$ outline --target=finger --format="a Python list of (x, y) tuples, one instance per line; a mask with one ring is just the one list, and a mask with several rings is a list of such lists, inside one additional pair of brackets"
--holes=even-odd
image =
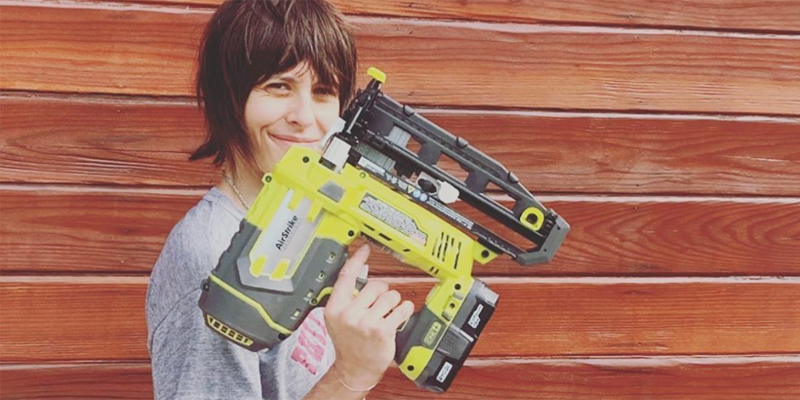
[(336, 309), (342, 307), (351, 301), (355, 287), (357, 276), (361, 273), (364, 264), (369, 256), (370, 250), (368, 245), (362, 245), (344, 265), (340, 271), (327, 304), (327, 307)]
[(388, 286), (385, 282), (372, 280), (367, 283), (367, 284), (356, 297), (351, 304), (351, 309), (356, 310), (365, 310), (371, 307), (376, 300), (384, 293), (388, 290)]
[(414, 304), (410, 300), (405, 300), (402, 304), (394, 309), (385, 319), (387, 325), (396, 330), (399, 327), (404, 323), (413, 315), (415, 308)]
[(383, 293), (378, 297), (368, 311), (364, 318), (370, 320), (375, 320), (382, 319), (400, 303), (402, 299), (400, 293), (395, 290), (391, 290)]

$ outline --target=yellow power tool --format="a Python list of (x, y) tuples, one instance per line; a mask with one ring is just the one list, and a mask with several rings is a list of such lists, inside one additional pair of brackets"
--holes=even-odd
[[(472, 274), (474, 262), (485, 264), (504, 252), (523, 266), (551, 261), (570, 227), (560, 216), (537, 201), (501, 164), (416, 113), (411, 107), (400, 104), (380, 91), (386, 75), (370, 68), (371, 82), (359, 93), (335, 128), (323, 139), (323, 152), (293, 145), (270, 173), (263, 177), (264, 186), (209, 278), (204, 281), (200, 303), (207, 326), (235, 343), (253, 351), (274, 347), (294, 332), (313, 308), (324, 305), (348, 256), (347, 247), (361, 235), (393, 255), (403, 263), (420, 269), (438, 280), (422, 306), (397, 333), (395, 359), (402, 373), (421, 387), (438, 393), (448, 389), (496, 308), (499, 296)], [(459, 198), (536, 246), (524, 250), (448, 206)], [(436, 165), (444, 153), (468, 173), (464, 182)], [(490, 181), (514, 200), (513, 209), (509, 209), (484, 194)], [(412, 138), (419, 146), (414, 153), (407, 146)], [(367, 282), (359, 279), (359, 289)]]

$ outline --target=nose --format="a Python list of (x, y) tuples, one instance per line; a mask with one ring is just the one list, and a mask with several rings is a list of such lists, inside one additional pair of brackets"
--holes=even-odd
[(303, 130), (308, 127), (314, 124), (316, 118), (315, 111), (315, 104), (310, 94), (298, 93), (291, 105), (286, 117), (288, 122), (299, 130)]

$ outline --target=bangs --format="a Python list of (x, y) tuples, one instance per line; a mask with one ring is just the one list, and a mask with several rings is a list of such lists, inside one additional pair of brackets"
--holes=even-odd
[(246, 53), (253, 72), (257, 76), (252, 86), (259, 85), (273, 75), (285, 72), (304, 62), (310, 67), (319, 84), (333, 89), (339, 97), (342, 110), (354, 93), (356, 64), (355, 43), (352, 42), (351, 28), (338, 11), (325, 2), (305, 0), (280, 2), (277, 6), (269, 1), (259, 1), (254, 2), (254, 7), (259, 10), (260, 21), (249, 21), (247, 32), (247, 46)]

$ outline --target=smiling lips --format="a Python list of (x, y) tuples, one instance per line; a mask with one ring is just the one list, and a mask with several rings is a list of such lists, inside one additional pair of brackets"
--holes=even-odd
[(315, 143), (319, 141), (319, 139), (315, 139), (295, 137), (279, 135), (274, 134), (270, 133), (269, 135), (275, 139), (276, 139), (287, 142), (294, 143)]

